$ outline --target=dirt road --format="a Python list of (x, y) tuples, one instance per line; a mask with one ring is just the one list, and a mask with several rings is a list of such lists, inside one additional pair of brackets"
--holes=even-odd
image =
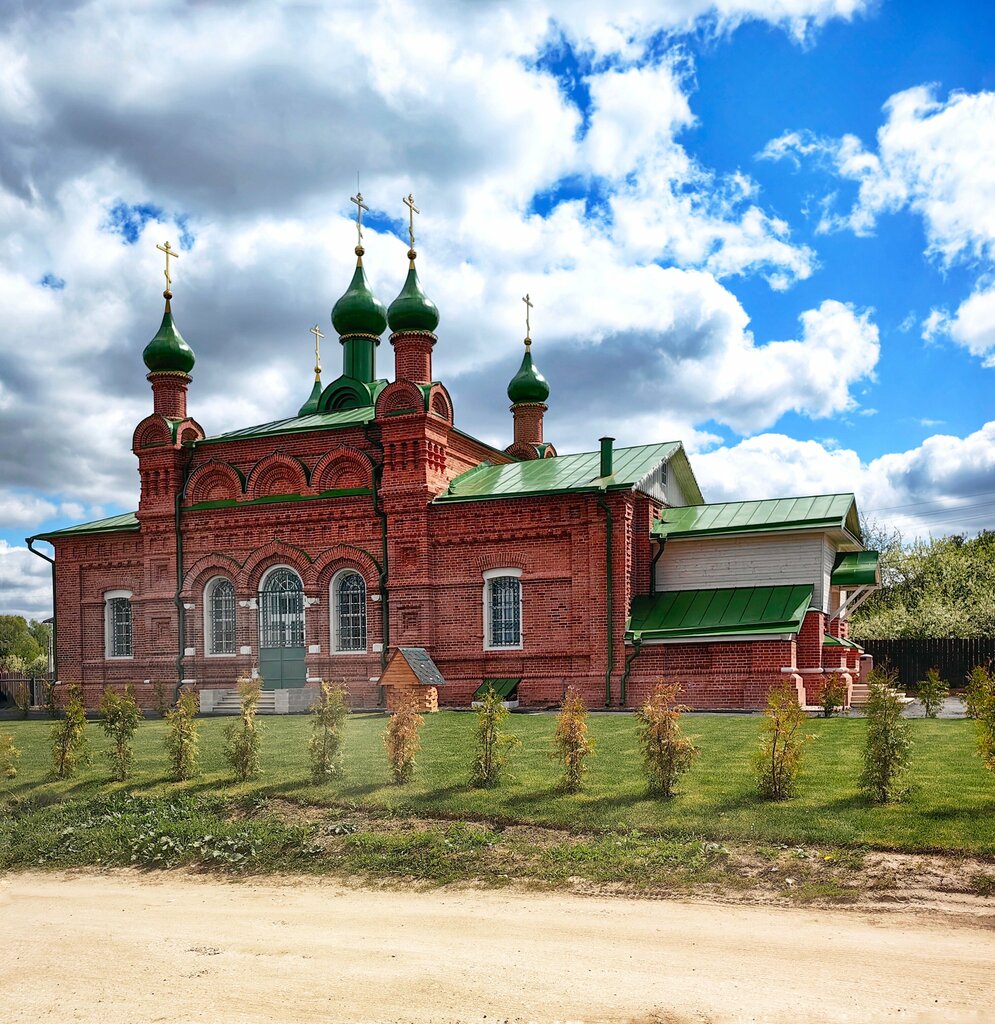
[(959, 922), (910, 914), (868, 914), (582, 897), (568, 894), (370, 891), (324, 881), (223, 882), (177, 873), (150, 875), (117, 872), (104, 875), (15, 874), (0, 878), (0, 1019), (5, 1023), (53, 1020), (103, 1024), (167, 1022), (475, 1022), (603, 1021), (624, 1022), (991, 1021), (995, 991), (995, 932), (990, 921)]

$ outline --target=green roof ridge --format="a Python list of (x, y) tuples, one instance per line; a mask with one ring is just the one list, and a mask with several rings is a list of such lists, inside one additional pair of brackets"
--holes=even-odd
[(100, 532), (110, 532), (120, 530), (139, 530), (139, 523), (137, 517), (137, 512), (129, 512), (99, 520), (38, 534), (28, 540), (36, 539), (47, 540), (51, 538), (86, 534)]

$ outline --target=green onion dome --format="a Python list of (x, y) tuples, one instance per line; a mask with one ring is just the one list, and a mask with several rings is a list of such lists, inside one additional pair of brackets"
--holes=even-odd
[(143, 359), (150, 372), (171, 372), (189, 374), (195, 362), (195, 355), (174, 324), (170, 306), (169, 296), (167, 295), (164, 315), (158, 332), (145, 348), (143, 354)]
[(409, 270), (403, 288), (388, 309), (388, 322), (392, 332), (434, 332), (439, 322), (439, 313), (437, 307), (422, 291), (411, 251), (409, 255)]
[(372, 294), (362, 263), (362, 250), (357, 246), (357, 265), (352, 280), (348, 289), (334, 305), (331, 316), (333, 327), (340, 337), (355, 335), (364, 335), (379, 337), (386, 330), (387, 320), (385, 306)]
[(549, 396), (550, 390), (548, 383), (543, 375), (533, 363), (530, 346), (527, 345), (520, 369), (508, 385), (507, 394), (512, 403), (545, 403)]

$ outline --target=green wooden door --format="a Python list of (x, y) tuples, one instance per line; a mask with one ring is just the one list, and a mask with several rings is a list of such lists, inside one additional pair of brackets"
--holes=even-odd
[(270, 572), (259, 595), (259, 669), (264, 690), (292, 687), (302, 687), (306, 684), (303, 587), (299, 577), (293, 570), (282, 567)]

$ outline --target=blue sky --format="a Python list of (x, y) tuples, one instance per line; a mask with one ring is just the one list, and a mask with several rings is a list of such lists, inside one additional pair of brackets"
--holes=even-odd
[[(511, 438), (504, 386), (521, 360), (521, 294), (533, 294), (535, 355), (552, 388), (546, 435), (564, 452), (594, 448), (601, 432), (635, 444), (682, 437), (709, 500), (846, 490), (907, 537), (995, 527), (995, 91), (995, 7), (961, 0), (942, 5), (892, 0), (619, 0), (610, 10), (587, 0), (461, 4), (400, 3), (367, 5), (343, 3), (330, 15), (292, 5), (188, 6), (181, 21), (167, 0), (133, 9), (114, 0), (87, 0), (47, 19), (30, 6), (0, 23), (0, 423), (0, 610), (45, 611), (47, 568), (24, 551), (25, 535), (135, 508), (138, 488), (129, 435), (152, 405), (139, 355), (161, 317), (159, 242), (171, 238), (182, 254), (174, 270), (177, 321), (198, 355), (190, 408), (210, 434), (292, 414), (310, 391), (310, 324), (322, 323), (350, 277), (356, 171), (368, 202), (366, 270), (386, 303), (405, 274), (406, 216), (399, 197), (416, 192), (421, 281), (442, 312), (435, 367), (454, 395), (458, 425), (502, 446)], [(163, 90), (146, 69), (164, 52), (176, 53), (172, 88)], [(337, 345), (325, 338), (325, 380), (336, 374)], [(391, 351), (382, 345), (379, 369), (390, 375)]]

